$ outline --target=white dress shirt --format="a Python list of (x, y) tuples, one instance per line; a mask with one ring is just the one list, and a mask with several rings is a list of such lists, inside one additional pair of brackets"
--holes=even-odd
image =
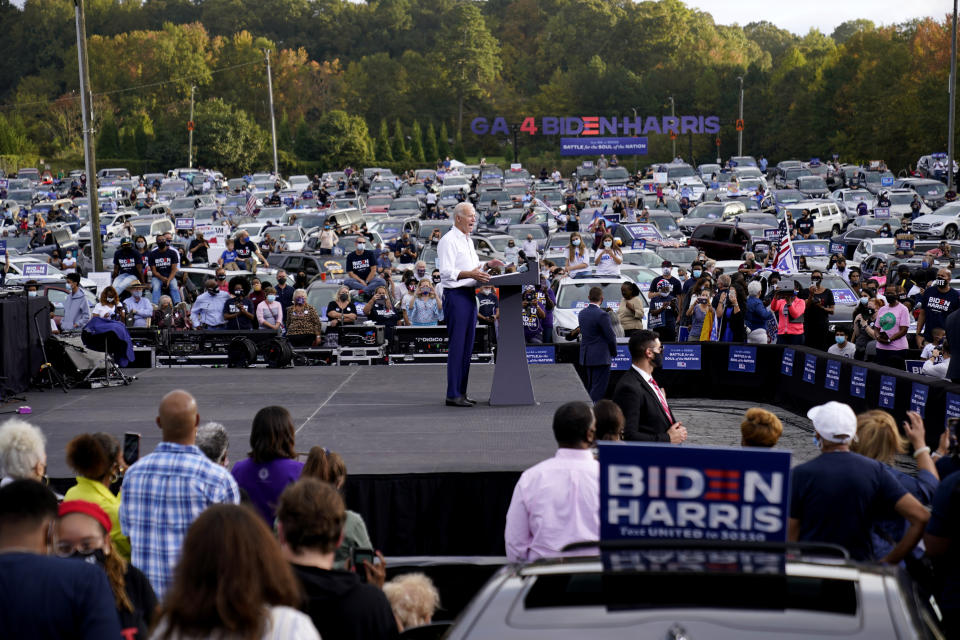
[(437, 246), (437, 252), (436, 265), (440, 272), (441, 280), (440, 289), (464, 287), (474, 288), (478, 286), (476, 280), (471, 278), (459, 279), (460, 272), (476, 270), (481, 264), (472, 241), (469, 237), (454, 226), (441, 238)]
[(534, 257), (538, 252), (539, 248), (536, 240), (530, 239), (532, 240), (524, 240), (521, 247), (525, 254), (529, 257)]
[(654, 395), (663, 400), (663, 404), (667, 404), (669, 406), (667, 402), (665, 392), (661, 389), (658, 390), (658, 385), (654, 386), (655, 381), (651, 374), (640, 368), (635, 365), (631, 365), (631, 368), (638, 373), (654, 394)]
[[(506, 518), (505, 543), (507, 558), (511, 561), (532, 561), (540, 558), (562, 556), (561, 551), (568, 543), (599, 540), (599, 465), (591, 450), (560, 448), (553, 458), (543, 461), (523, 472), (515, 488)], [(571, 555), (596, 553), (595, 549), (586, 549)]]

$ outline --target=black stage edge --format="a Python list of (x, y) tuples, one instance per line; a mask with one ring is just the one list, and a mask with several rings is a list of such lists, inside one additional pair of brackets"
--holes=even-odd
[[(536, 365), (529, 367), (538, 405), (495, 407), (487, 405), (494, 371), (493, 365), (472, 365), (469, 395), (481, 403), (473, 408), (445, 407), (446, 370), (444, 365), (409, 365), (264, 369), (153, 368), (136, 372), (139, 379), (128, 387), (72, 390), (68, 393), (30, 393), (26, 403), (34, 409), (29, 419), (46, 433), (49, 476), (68, 480), (72, 475), (63, 458), (67, 442), (81, 432), (107, 431), (120, 438), (126, 430), (143, 434), (142, 453), (150, 453), (161, 439), (155, 419), (159, 399), (173, 388), (185, 388), (197, 397), (201, 421), (223, 422), (230, 436), (230, 464), (247, 456), (251, 420), (258, 409), (274, 403), (288, 408), (297, 427), (297, 451), (306, 452), (316, 444), (341, 453), (348, 466), (347, 505), (364, 516), (374, 544), (388, 555), (503, 555), (503, 523), (516, 480), (521, 471), (554, 454), (556, 446), (551, 427), (554, 410), (568, 400), (590, 401), (572, 365)], [(70, 487), (72, 480), (55, 483), (56, 488)]]
[(48, 337), (50, 332), (49, 317), (50, 304), (46, 298), (30, 298), (22, 296), (11, 296), (0, 300), (0, 400), (27, 390), (34, 378), (39, 375), (44, 362), (41, 345)]

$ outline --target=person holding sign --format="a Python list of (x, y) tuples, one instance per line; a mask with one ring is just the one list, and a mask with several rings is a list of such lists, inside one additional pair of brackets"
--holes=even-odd
[(624, 375), (617, 385), (612, 398), (620, 407), (625, 417), (624, 439), (628, 441), (649, 441), (679, 444), (687, 440), (687, 430), (672, 414), (663, 391), (658, 385), (652, 375), (655, 368), (661, 366), (663, 349), (657, 334), (649, 330), (643, 330), (630, 337), (629, 344), (632, 366)]
[(896, 284), (886, 286), (885, 297), (888, 303), (879, 309), (872, 331), (873, 335), (877, 342), (876, 363), (903, 370), (903, 355), (908, 347), (906, 335), (910, 325), (910, 314), (906, 306), (899, 299), (900, 289)]
[(898, 563), (918, 544), (930, 515), (921, 503), (903, 487), (881, 462), (852, 452), (851, 444), (857, 433), (858, 424), (857, 417), (848, 405), (832, 401), (812, 408), (807, 414), (815, 429), (814, 439), (821, 452), (820, 456), (793, 469), (790, 486), (791, 492), (788, 541), (819, 542), (839, 545), (848, 551), (852, 559), (859, 561), (874, 561), (876, 554), (871, 533), (879, 515), (895, 512), (910, 523), (905, 533), (881, 561), (893, 564)]

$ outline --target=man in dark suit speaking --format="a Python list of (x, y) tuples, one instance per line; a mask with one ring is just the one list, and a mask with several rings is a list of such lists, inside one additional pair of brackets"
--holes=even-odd
[(649, 330), (641, 330), (630, 337), (629, 344), (632, 366), (619, 381), (614, 392), (613, 400), (621, 409), (625, 417), (624, 440), (666, 442), (677, 444), (686, 441), (687, 431), (681, 422), (675, 420), (664, 394), (652, 376), (654, 369), (662, 364), (662, 346), (656, 333)]
[(616, 355), (616, 338), (607, 312), (600, 306), (603, 302), (603, 292), (601, 287), (592, 287), (588, 293), (588, 305), (579, 314), (580, 343), (579, 361), (586, 371), (586, 383), (591, 400), (595, 403), (604, 398), (609, 380), (611, 361)]

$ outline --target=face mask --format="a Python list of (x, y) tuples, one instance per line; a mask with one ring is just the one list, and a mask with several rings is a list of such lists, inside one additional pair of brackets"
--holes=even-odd
[(860, 298), (860, 303), (864, 305), (866, 305), (869, 300), (869, 297), (863, 296), (861, 297)]
[(841, 345), (844, 344), (845, 340), (845, 336), (841, 335), (842, 336), (837, 336), (835, 337), (836, 343)]
[(158, 249), (162, 250), (166, 248), (166, 243), (165, 241), (161, 241), (157, 243)]
[(37, 297), (38, 293), (37, 291), (29, 291), (28, 293), (28, 297)]
[(660, 368), (663, 363), (663, 357), (662, 352), (658, 352), (660, 353), (655, 353), (653, 358), (651, 361), (655, 368)]
[(821, 278), (813, 278), (812, 277), (811, 282), (814, 286), (819, 286), (822, 280)]
[(359, 243), (356, 245), (358, 250), (362, 250), (361, 251), (365, 249), (365, 244), (363, 243)]
[(663, 275), (666, 276), (670, 276), (671, 272), (671, 269), (669, 268), (663, 268), (662, 271)]
[(941, 288), (946, 287), (947, 283), (946, 279), (939, 278), (934, 281), (934, 285), (937, 287)]
[(222, 281), (226, 279), (226, 277), (224, 274), (220, 274), (216, 276), (216, 278), (218, 281)]
[(348, 300), (349, 298), (349, 294), (345, 293), (341, 293), (338, 297), (340, 301), (344, 302)]
[(276, 295), (274, 294), (271, 294), (267, 295), (267, 300), (270, 302), (274, 302), (276, 299)]
[(278, 284), (285, 284), (285, 283), (287, 279), (285, 276), (280, 276), (282, 277), (278, 277)]
[(608, 249), (612, 247), (612, 242), (610, 241), (604, 241), (603, 246)]
[(817, 435), (814, 435), (813, 438), (814, 445), (818, 450), (822, 449), (822, 445), (821, 441)]
[(299, 297), (295, 299), (295, 303), (298, 304), (304, 304), (306, 300), (302, 297)]
[(240, 297), (243, 295), (243, 291), (240, 289), (238, 289), (234, 291), (234, 295), (238, 297)]
[(145, 242), (139, 241), (136, 244), (137, 248), (142, 249), (145, 247)]
[(574, 246), (579, 246), (581, 241), (580, 240), (579, 238), (576, 238), (572, 240), (573, 247)]
[(892, 295), (886, 295), (885, 298), (886, 299), (888, 304), (890, 305), (894, 305), (898, 300), (898, 296), (894, 295), (890, 294)]
[(924, 268), (928, 268), (929, 266), (929, 262), (923, 261), (921, 263), (921, 267)]
[(441, 278), (437, 275), (433, 276), (432, 277), (432, 281), (435, 283), (439, 283)]
[(280, 236), (280, 240), (282, 241), (285, 241), (285, 236)]
[(693, 270), (693, 272), (692, 273), (694, 278), (700, 278), (702, 271), (700, 270)]
[(135, 299), (139, 300), (141, 296), (142, 292), (138, 289), (132, 291), (132, 295)]
[(67, 558), (74, 560), (79, 560), (89, 564), (98, 565), (102, 567), (105, 565), (105, 559), (106, 557), (102, 549), (96, 549), (85, 553), (78, 550), (73, 551)]
[(257, 292), (261, 291), (262, 285), (260, 284), (254, 284), (253, 289)]
[(422, 279), (426, 274), (425, 270), (417, 270), (417, 274), (418, 278)]
[(218, 290), (217, 287), (209, 287), (208, 286), (207, 291), (210, 295), (215, 295)]
[(109, 303), (113, 303), (115, 299), (114, 297), (107, 297), (106, 300)]

